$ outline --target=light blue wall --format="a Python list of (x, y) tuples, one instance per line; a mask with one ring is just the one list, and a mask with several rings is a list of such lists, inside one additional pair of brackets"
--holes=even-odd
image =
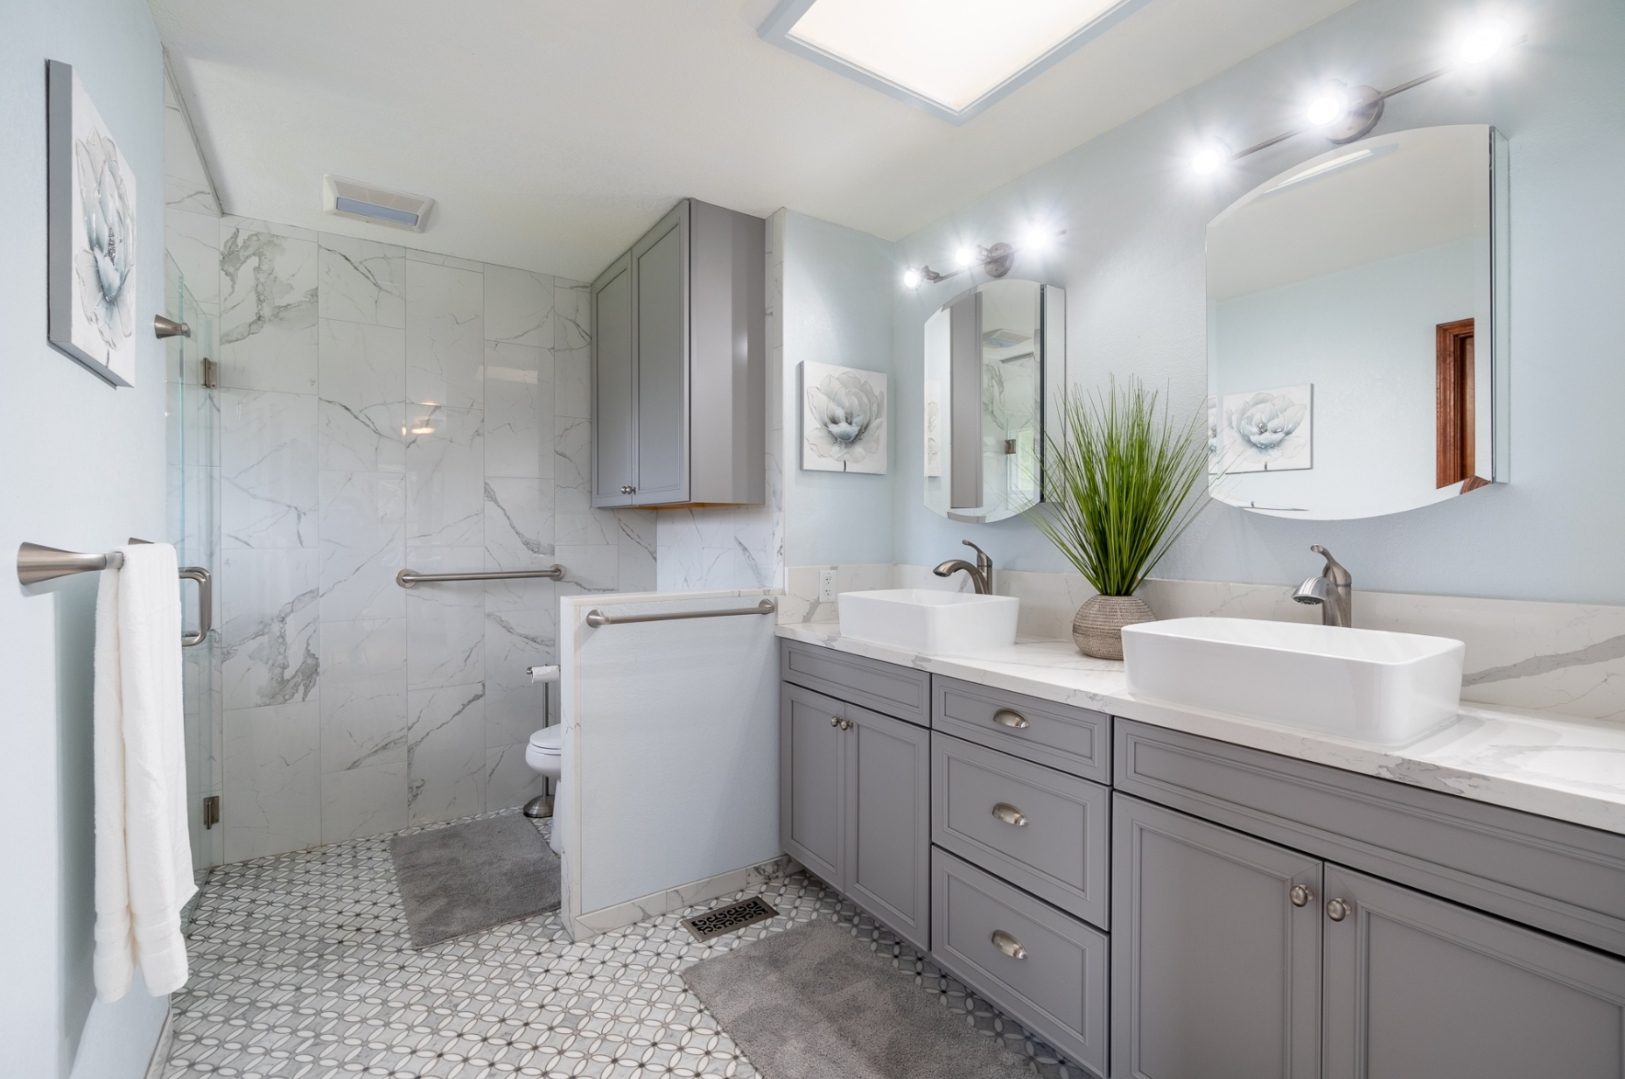
[[(164, 449), (163, 350), (141, 326), (163, 307), (163, 81), (159, 39), (144, 0), (3, 0), (0, 40), (0, 111), (7, 119), (0, 154), (0, 427), (0, 553), (6, 558), (25, 539), (84, 550), (105, 550), (131, 537), (164, 535)], [(0, 770), (0, 863), (7, 868), (0, 892), (0, 1041), (5, 1075), (112, 1079), (143, 1074), (163, 1019), (165, 1004), (138, 987), (116, 1006), (94, 1005), (90, 962), (92, 939), (91, 704), (94, 574), (25, 594), (14, 582), (0, 587), (0, 620), (7, 718)], [(44, 63), (49, 58), (74, 64), (133, 170), (137, 188), (138, 287), (135, 309), (139, 355), (135, 388), (115, 390), (46, 345), (46, 193)]]
[[(1355, 572), (1358, 587), (1412, 592), (1625, 603), (1625, 575), (1611, 572), (1625, 528), (1625, 499), (1613, 477), (1625, 453), (1625, 425), (1619, 422), (1625, 375), (1616, 320), (1625, 267), (1625, 7), (1616, 0), (1536, 0), (1518, 6), (1530, 17), (1530, 38), (1509, 67), (1489, 80), (1453, 76), (1391, 100), (1381, 130), (1451, 123), (1494, 123), (1509, 137), (1511, 165), (1511, 485), (1398, 516), (1332, 524), (1281, 520), (1214, 505), (1159, 570), (1161, 576), (1271, 583), (1297, 580), (1317, 566), (1308, 544), (1324, 542)], [(1472, 5), (1460, 0), (1364, 0), (1304, 33), (1050, 163), (898, 244), (898, 264), (942, 261), (960, 241), (1015, 240), (1028, 219), (1044, 218), (1069, 231), (1047, 262), (1018, 259), (1015, 275), (1050, 280), (1067, 288), (1070, 370), (1088, 384), (1131, 372), (1168, 391), (1179, 409), (1200, 408), (1205, 386), (1203, 236), (1207, 219), (1260, 181), (1325, 149), (1325, 142), (1303, 137), (1256, 155), (1217, 185), (1194, 181), (1184, 163), (1194, 134), (1215, 129), (1241, 146), (1289, 126), (1302, 89), (1329, 75), (1388, 86), (1434, 67), (1444, 32)], [(921, 506), (920, 330), (929, 312), (966, 284), (958, 279), (911, 294), (896, 290), (894, 370), (895, 558), (927, 564), (951, 554), (961, 536), (975, 537), (1007, 568), (1059, 570), (1065, 565), (1023, 520), (973, 527), (935, 518)]]
[[(784, 373), (788, 401), (800, 402), (800, 365), (808, 361), (879, 371), (892, 370), (894, 259), (893, 246), (873, 236), (792, 212), (786, 215), (784, 253)], [(891, 465), (886, 475), (806, 471), (799, 468), (802, 419), (800, 405), (786, 410), (787, 473), (786, 486), (786, 564), (884, 563), (892, 560), (892, 509), (898, 442), (895, 422), (888, 432)], [(894, 409), (899, 381), (894, 376), (889, 391)]]

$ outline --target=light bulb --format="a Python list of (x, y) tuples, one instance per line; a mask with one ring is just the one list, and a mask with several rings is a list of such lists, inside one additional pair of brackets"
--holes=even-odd
[(975, 251), (971, 246), (961, 245), (955, 252), (954, 260), (957, 267), (962, 270), (971, 268), (975, 261)]
[(1346, 87), (1339, 83), (1331, 83), (1316, 92), (1305, 105), (1304, 112), (1305, 119), (1313, 127), (1319, 128), (1333, 124), (1347, 114), (1349, 106), (1349, 97)]
[(1217, 139), (1209, 139), (1197, 148), (1190, 156), (1190, 167), (1197, 176), (1211, 176), (1222, 170), (1233, 158), (1233, 154), (1228, 145)]
[(1518, 38), (1517, 29), (1509, 19), (1497, 16), (1487, 16), (1479, 19), (1465, 29), (1456, 40), (1452, 49), (1451, 60), (1454, 65), (1460, 67), (1477, 67), (1491, 63), (1503, 55)]
[(913, 267), (905, 268), (902, 277), (902, 282), (905, 287), (909, 289), (917, 289), (921, 283), (922, 278), (920, 272)]

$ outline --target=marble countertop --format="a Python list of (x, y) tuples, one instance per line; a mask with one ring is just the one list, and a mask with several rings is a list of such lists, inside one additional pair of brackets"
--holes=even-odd
[(1463, 706), (1456, 721), (1407, 746), (1385, 747), (1218, 713), (1205, 713), (1139, 699), (1128, 693), (1123, 663), (1080, 656), (1071, 641), (1030, 641), (971, 657), (922, 655), (840, 636), (835, 622), (780, 624), (778, 636), (1080, 707), (1265, 751), (1610, 831), (1625, 835), (1625, 726), (1531, 713)]

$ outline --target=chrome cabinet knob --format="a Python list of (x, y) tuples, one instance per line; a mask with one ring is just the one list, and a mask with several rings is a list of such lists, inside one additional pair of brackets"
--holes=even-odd
[(991, 813), (994, 817), (1007, 824), (1017, 827), (1025, 827), (1028, 822), (1023, 813), (1016, 807), (1008, 803), (1000, 802), (992, 807)]
[(850, 730), (854, 725), (850, 719), (842, 718), (840, 725), (840, 729), (844, 731)]
[(1013, 959), (1022, 960), (1026, 958), (1026, 951), (1017, 938), (1003, 930), (995, 930), (991, 935), (991, 942), (1005, 955)]
[(630, 485), (624, 483), (620, 488), (620, 492), (624, 495), (629, 495), (633, 493), (635, 489)]
[(1294, 907), (1306, 907), (1314, 898), (1312, 890), (1303, 884), (1294, 884), (1289, 890), (1289, 899)]
[(830, 725), (835, 728), (839, 728), (841, 723), (840, 717), (831, 715), (830, 720)]
[(1340, 922), (1346, 919), (1352, 908), (1350, 903), (1341, 898), (1334, 898), (1326, 903), (1326, 914), (1329, 919), (1335, 922)]
[(992, 718), (994, 722), (1011, 729), (1023, 729), (1030, 725), (1028, 720), (1019, 713), (1009, 709), (999, 709)]

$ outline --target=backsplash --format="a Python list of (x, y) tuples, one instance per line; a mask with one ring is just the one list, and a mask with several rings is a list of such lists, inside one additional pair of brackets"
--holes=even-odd
[[(1354, 610), (1358, 627), (1438, 635), (1462, 640), (1467, 646), (1462, 699), (1478, 704), (1625, 724), (1625, 607), (1355, 591)], [(1141, 594), (1160, 618), (1214, 616), (1317, 623), (1319, 611), (1291, 601), (1291, 586), (1153, 579), (1147, 582)], [(781, 605), (780, 622), (835, 621), (835, 604), (817, 602), (820, 570), (836, 569), (836, 592), (890, 587), (970, 590), (963, 574), (945, 582), (925, 566), (870, 564), (832, 567), (798, 566), (787, 571), (788, 593)], [(1025, 639), (1048, 640), (1069, 638), (1072, 616), (1092, 591), (1077, 574), (1005, 571), (996, 573), (997, 592), (1022, 600), (1018, 633)]]

